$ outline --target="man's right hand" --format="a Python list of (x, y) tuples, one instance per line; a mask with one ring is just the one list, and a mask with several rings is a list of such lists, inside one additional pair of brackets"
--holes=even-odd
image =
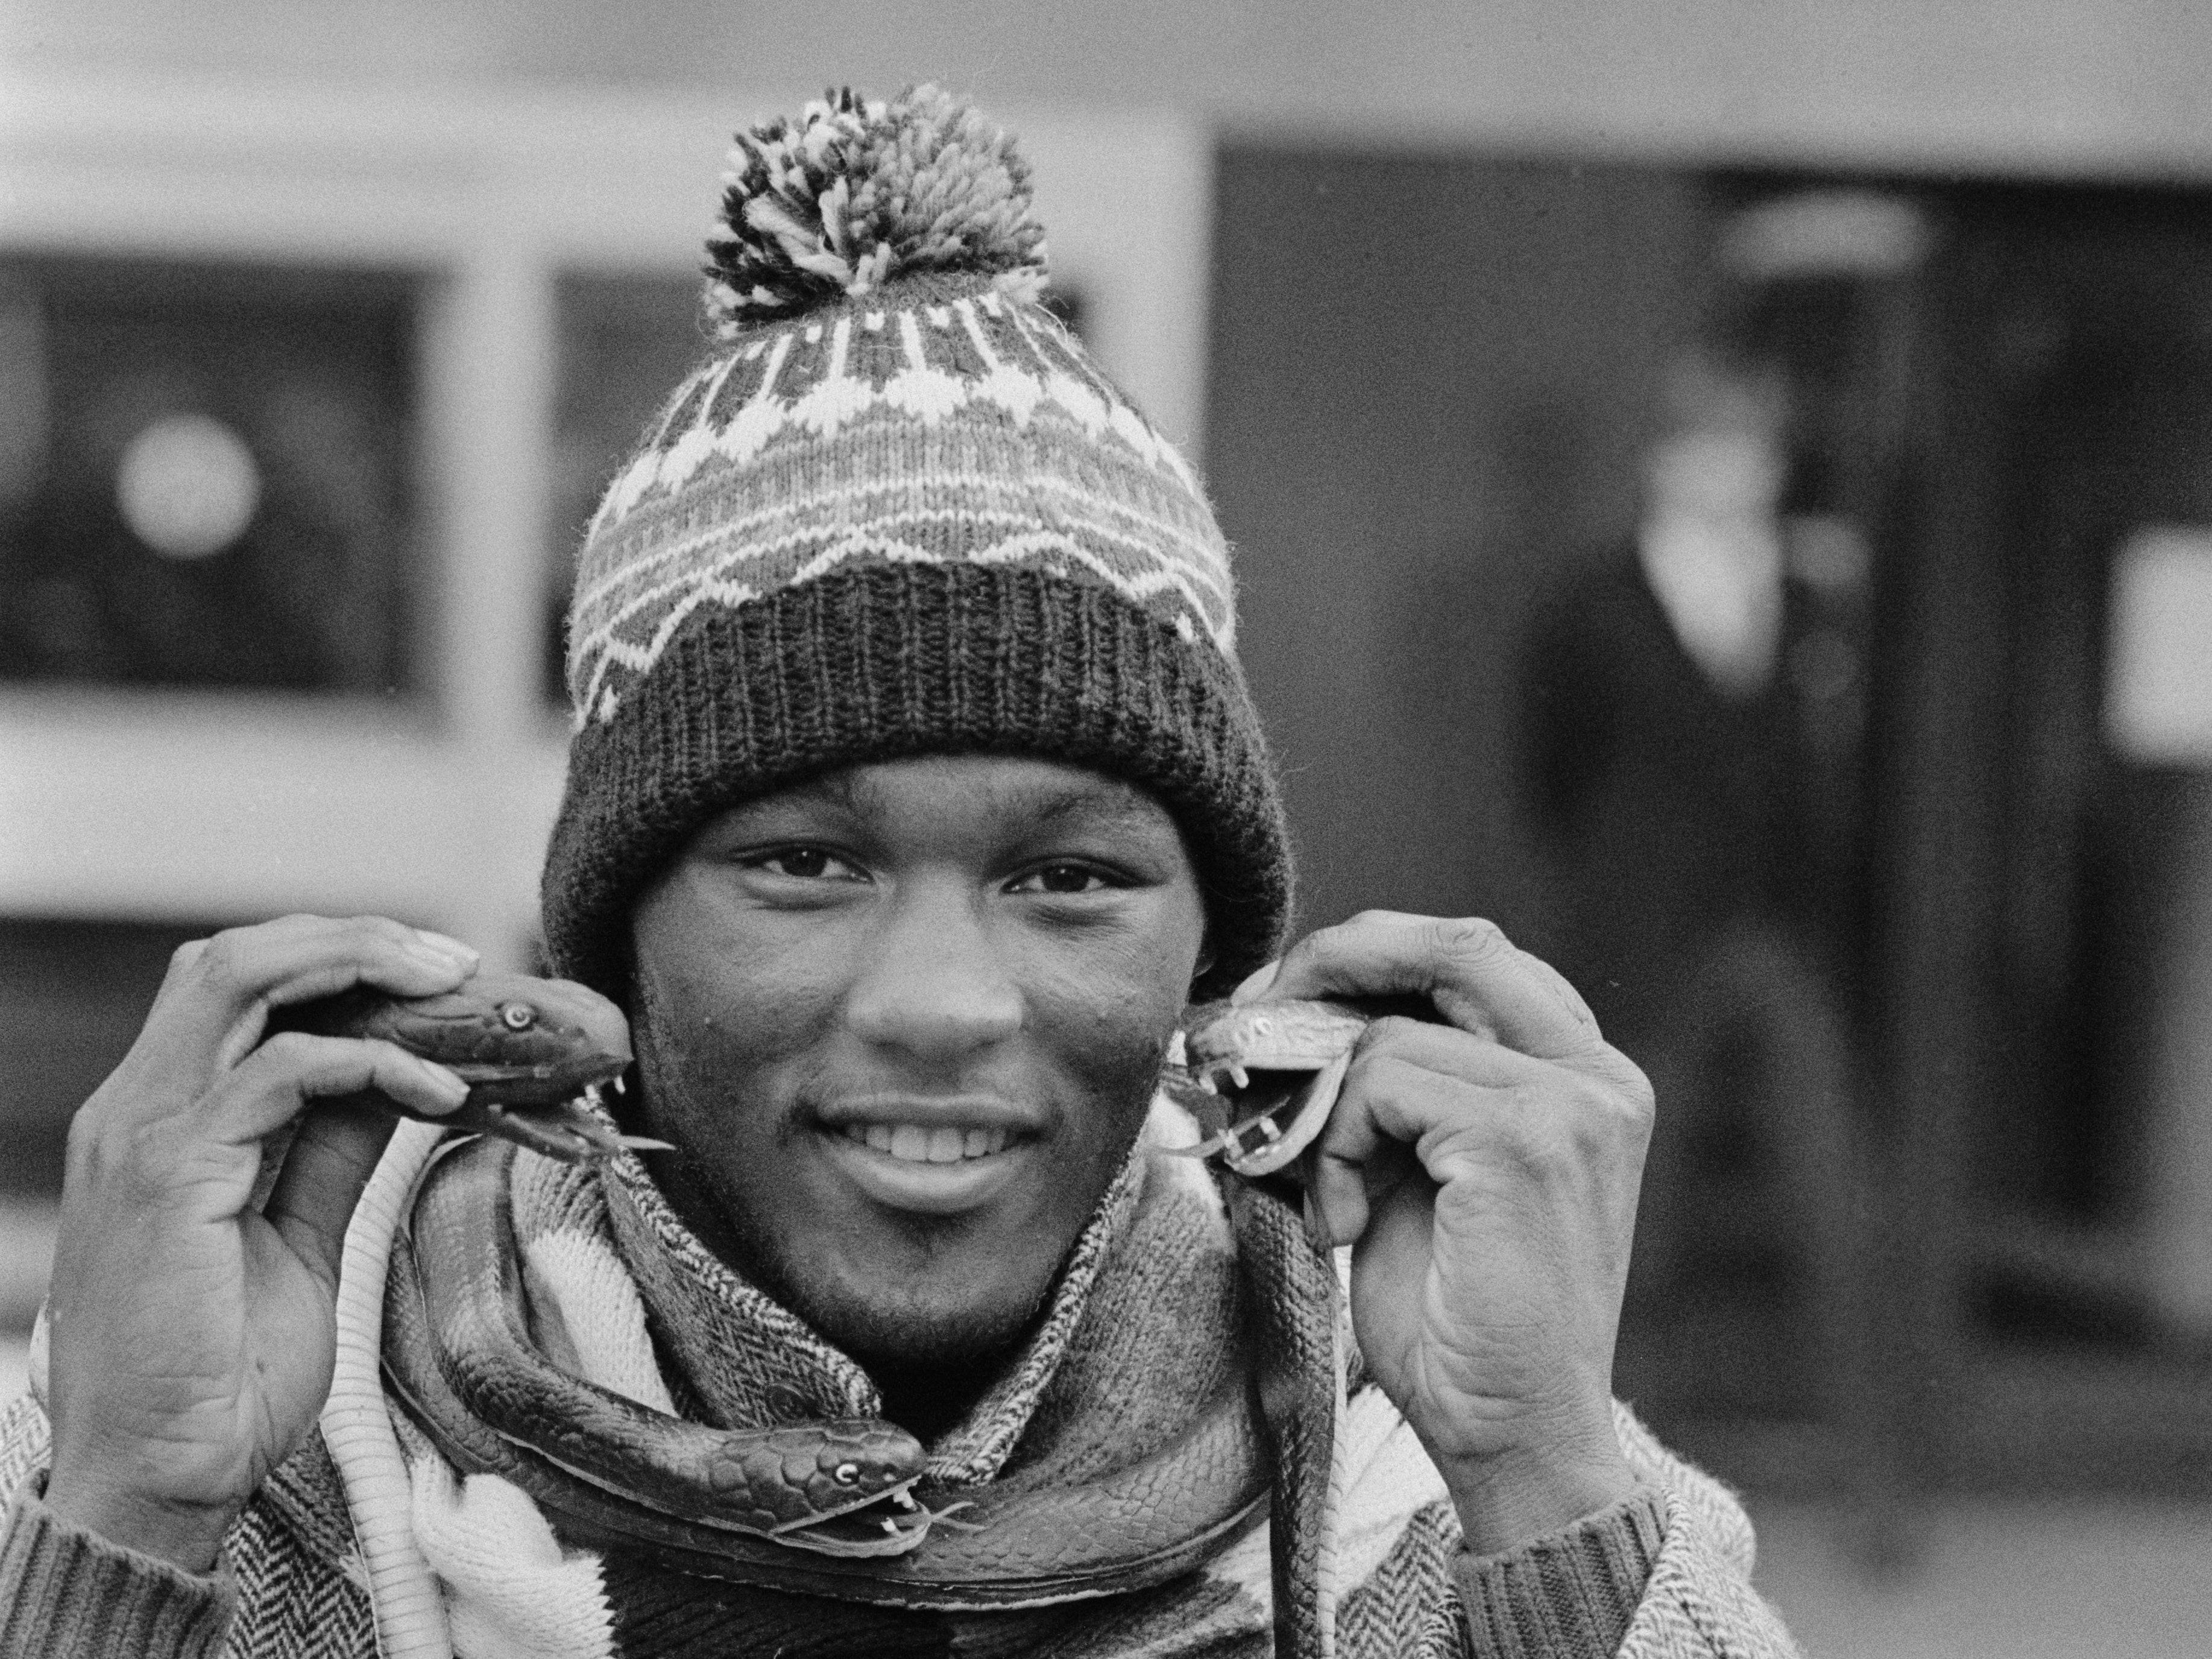
[[(457, 942), (382, 919), (296, 916), (191, 942), (178, 950), (139, 1039), (72, 1123), (49, 1310), (49, 1399), (54, 1449), (46, 1503), (64, 1519), (196, 1573), (211, 1567), (226, 1530), (265, 1479), (300, 1443), (323, 1406), (333, 1369), (337, 1277), (347, 1223), (392, 1127), (381, 1112), (307, 1109), (313, 1100), (374, 1090), (421, 1113), (450, 1113), (467, 1093), (453, 1073), (386, 1042), (283, 1033), (262, 1041), (270, 1010), (367, 984), (409, 997), (452, 991), (475, 971), (477, 955)], [(297, 1121), (283, 1172), (261, 1211), (251, 1204), (266, 1137)]]

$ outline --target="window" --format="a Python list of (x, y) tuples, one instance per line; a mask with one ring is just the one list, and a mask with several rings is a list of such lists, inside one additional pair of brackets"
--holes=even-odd
[(154, 260), (18, 258), (0, 260), (0, 680), (111, 685), (266, 688), (379, 695), (413, 685), (409, 634), (417, 539), (411, 479), (415, 433), (411, 284), (396, 275)]

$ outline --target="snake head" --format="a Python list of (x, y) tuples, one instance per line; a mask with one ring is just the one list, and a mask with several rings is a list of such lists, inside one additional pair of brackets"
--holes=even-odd
[(402, 999), (369, 991), (356, 1008), (338, 1011), (350, 1024), (341, 1034), (382, 1038), (451, 1069), (471, 1086), (471, 1104), (546, 1106), (621, 1076), (633, 1057), (627, 1022), (614, 1003), (581, 984), (513, 974), (483, 973), (453, 991), (424, 997)]
[(366, 985), (274, 1013), (270, 1030), (291, 1029), (331, 1036), (385, 1040), (450, 1069), (470, 1086), (468, 1099), (457, 1112), (439, 1120), (456, 1127), (501, 1136), (549, 1156), (574, 1162), (608, 1156), (628, 1143), (596, 1108), (599, 1086), (611, 1083), (617, 1089), (633, 1058), (628, 1026), (618, 1007), (581, 984), (513, 974), (479, 973), (453, 991), (406, 999)]
[(964, 1503), (932, 1510), (911, 1496), (926, 1469), (926, 1453), (914, 1436), (886, 1420), (855, 1418), (789, 1428), (750, 1437), (742, 1455), (723, 1467), (716, 1478), (743, 1491), (747, 1504), (763, 1504), (776, 1516), (767, 1535), (791, 1546), (827, 1555), (856, 1558), (906, 1554), (919, 1546), (933, 1527)]
[(1291, 1163), (1317, 1138), (1334, 1108), (1358, 1038), (1373, 1016), (1346, 1002), (1317, 1000), (1197, 1004), (1187, 1012), (1182, 1029), (1185, 1077), (1198, 1093), (1220, 1101), (1229, 1125), (1188, 1151), (1197, 1156), (1220, 1154), (1228, 1168), (1248, 1177), (1273, 1174)]

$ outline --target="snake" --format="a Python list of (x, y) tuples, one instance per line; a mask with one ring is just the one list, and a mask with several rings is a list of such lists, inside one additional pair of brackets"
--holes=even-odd
[(1182, 1025), (1181, 1097), (1205, 1119), (1221, 1114), (1230, 1120), (1217, 1132), (1186, 1151), (1200, 1158), (1218, 1155), (1229, 1169), (1251, 1179), (1285, 1170), (1317, 1138), (1334, 1110), (1359, 1037), (1376, 1012), (1341, 1000), (1319, 998), (1240, 1003), (1220, 1002), (1196, 1005), (1187, 1012)]
[[(361, 988), (285, 1013), (290, 1028), (383, 1040), (453, 1068), (471, 1084), (469, 1102), (448, 1118), (404, 1122), (357, 1206), (346, 1237), (339, 1291), (339, 1353), (322, 1430), (340, 1467), (372, 1586), (380, 1651), (394, 1659), (449, 1659), (439, 1590), (407, 1524), (409, 1485), (388, 1399), (462, 1472), (507, 1477), (561, 1520), (577, 1542), (649, 1546), (671, 1567), (775, 1588), (939, 1610), (1018, 1607), (1143, 1589), (1189, 1571), (1263, 1513), (1273, 1513), (1283, 1651), (1314, 1652), (1334, 1613), (1317, 1556), (1328, 1467), (1330, 1322), (1310, 1313), (1328, 1306), (1334, 1279), (1279, 1199), (1236, 1182), (1228, 1193), (1257, 1305), (1291, 1314), (1262, 1320), (1257, 1374), (1267, 1409), (1256, 1424), (1238, 1384), (1200, 1412), (1173, 1447), (1103, 1480), (1067, 1491), (1023, 1491), (930, 1509), (913, 1494), (927, 1467), (926, 1449), (902, 1427), (873, 1418), (727, 1430), (660, 1413), (554, 1366), (530, 1336), (531, 1309), (506, 1197), (517, 1149), (592, 1163), (641, 1144), (612, 1128), (598, 1089), (620, 1083), (630, 1052), (620, 1011), (595, 992), (561, 981), (484, 974), (439, 997), (404, 999)], [(1367, 1017), (1348, 1004), (1194, 1008), (1182, 1030), (1184, 1072), (1196, 1089), (1225, 1101), (1290, 1078), (1211, 1146), (1240, 1175), (1279, 1169), (1319, 1132)], [(1203, 1474), (1176, 1506), (1162, 1503), (1170, 1464)], [(456, 1130), (477, 1138), (453, 1150)]]
[[(463, 1105), (434, 1120), (455, 1130), (499, 1137), (567, 1162), (597, 1162), (624, 1149), (665, 1149), (666, 1143), (616, 1132), (603, 1117), (602, 1085), (621, 1094), (632, 1057), (627, 1022), (613, 1002), (576, 982), (504, 973), (479, 973), (455, 991), (422, 997), (402, 997), (365, 985), (273, 1011), (267, 1034), (292, 1030), (325, 1036), (385, 1040), (454, 1071), (470, 1089)], [(401, 1117), (420, 1115), (379, 1092), (369, 1100)]]

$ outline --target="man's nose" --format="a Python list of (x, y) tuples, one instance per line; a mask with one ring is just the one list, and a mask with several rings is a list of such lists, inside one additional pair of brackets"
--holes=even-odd
[(871, 942), (872, 953), (853, 990), (848, 1012), (853, 1028), (864, 1040), (934, 1063), (957, 1062), (1013, 1035), (1023, 1025), (1023, 1000), (1001, 942), (994, 942), (974, 895), (930, 887), (900, 894), (886, 909), (883, 925)]

